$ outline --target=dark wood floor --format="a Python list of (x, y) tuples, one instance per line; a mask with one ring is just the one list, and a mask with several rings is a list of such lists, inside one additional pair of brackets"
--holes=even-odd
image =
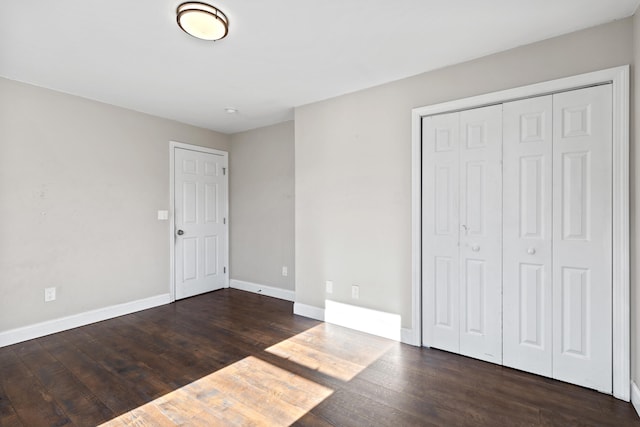
[(0, 426), (92, 426), (221, 425), (397, 426), (414, 425), (467, 426), (571, 426), (640, 426), (640, 420), (631, 405), (600, 393), (436, 350), (420, 349), (293, 315), (291, 303), (236, 290), (223, 290), (168, 305), (0, 349)]

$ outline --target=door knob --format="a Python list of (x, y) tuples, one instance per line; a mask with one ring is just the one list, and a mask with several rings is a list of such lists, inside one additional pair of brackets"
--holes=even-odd
[(535, 254), (536, 252), (535, 248), (529, 248), (527, 251), (528, 254), (531, 255)]
[(184, 234), (184, 231), (180, 229), (178, 230), (177, 231), (177, 235), (181, 235), (180, 236)]
[(471, 247), (472, 251), (477, 252), (481, 249), (480, 248), (478, 245), (475, 245)]

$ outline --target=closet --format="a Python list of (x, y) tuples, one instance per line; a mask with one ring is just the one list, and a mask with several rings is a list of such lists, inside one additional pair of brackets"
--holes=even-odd
[(461, 111), (422, 117), (422, 251), (423, 327), (429, 346), (612, 393), (612, 102), (611, 85), (607, 84)]

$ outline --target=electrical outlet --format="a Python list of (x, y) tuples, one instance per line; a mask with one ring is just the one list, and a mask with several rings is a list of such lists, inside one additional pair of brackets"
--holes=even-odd
[(158, 210), (157, 213), (157, 219), (160, 220), (167, 220), (169, 219), (168, 212), (167, 210)]
[(333, 282), (331, 281), (326, 281), (325, 283), (326, 289), (326, 293), (328, 294), (332, 294), (333, 292)]
[(355, 285), (352, 286), (352, 291), (351, 295), (353, 299), (359, 299), (359, 286)]
[(288, 270), (287, 266), (283, 266), (282, 269), (282, 276), (286, 277), (287, 275), (288, 277)]
[(56, 288), (54, 287), (48, 287), (50, 288), (45, 288), (44, 293), (44, 298), (45, 302), (48, 302), (56, 300)]

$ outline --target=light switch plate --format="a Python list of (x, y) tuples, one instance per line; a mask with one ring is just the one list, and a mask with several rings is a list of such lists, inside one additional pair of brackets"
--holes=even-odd
[(167, 220), (169, 219), (168, 212), (167, 210), (158, 210), (157, 215), (157, 219), (160, 220)]

